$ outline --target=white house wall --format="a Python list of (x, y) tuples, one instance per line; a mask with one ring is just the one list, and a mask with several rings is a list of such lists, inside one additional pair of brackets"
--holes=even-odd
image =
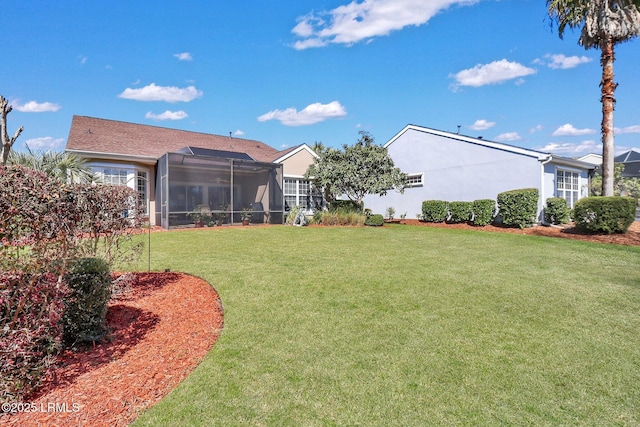
[(396, 167), (409, 174), (423, 174), (423, 185), (405, 189), (404, 195), (391, 190), (386, 197), (366, 196), (365, 206), (374, 212), (384, 214), (387, 207), (394, 207), (397, 216), (406, 213), (406, 218), (415, 218), (421, 211), (422, 201), (433, 199), (452, 201), (471, 201), (479, 199), (496, 199), (498, 194), (504, 191), (523, 188), (541, 188), (542, 172), (539, 160), (535, 157), (425, 132), (409, 128), (386, 147)]

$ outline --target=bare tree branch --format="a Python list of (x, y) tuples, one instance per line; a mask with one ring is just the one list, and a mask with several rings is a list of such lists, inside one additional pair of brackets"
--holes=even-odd
[(24, 129), (22, 125), (10, 139), (7, 132), (7, 115), (11, 112), (13, 108), (4, 97), (0, 95), (0, 136), (2, 144), (2, 150), (0, 158), (1, 165), (6, 165), (11, 149), (16, 140)]

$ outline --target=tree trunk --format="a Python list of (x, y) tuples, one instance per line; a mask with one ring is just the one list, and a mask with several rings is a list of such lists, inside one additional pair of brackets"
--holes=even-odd
[(10, 139), (7, 132), (7, 116), (12, 110), (12, 106), (8, 104), (8, 100), (1, 96), (0, 97), (0, 138), (2, 144), (0, 158), (0, 164), (6, 165), (11, 149), (15, 141), (23, 130), (22, 125), (16, 132)]
[(613, 118), (614, 114), (615, 102), (614, 92), (617, 86), (614, 80), (614, 73), (613, 69), (614, 59), (614, 44), (611, 37), (607, 37), (600, 43), (601, 53), (602, 76), (601, 85), (602, 121), (601, 127), (603, 148), (602, 179), (602, 196), (614, 196), (614, 123)]

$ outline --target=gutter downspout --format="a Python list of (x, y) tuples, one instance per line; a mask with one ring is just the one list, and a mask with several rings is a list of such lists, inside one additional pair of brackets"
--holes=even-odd
[(540, 163), (541, 167), (541, 183), (540, 187), (541, 189), (539, 209), (540, 214), (542, 214), (541, 223), (543, 225), (548, 226), (551, 224), (546, 223), (545, 218), (543, 213), (543, 209), (545, 197), (545, 184), (544, 177), (545, 173), (544, 169), (545, 165), (549, 163), (553, 158), (551, 154), (548, 154), (548, 157)]

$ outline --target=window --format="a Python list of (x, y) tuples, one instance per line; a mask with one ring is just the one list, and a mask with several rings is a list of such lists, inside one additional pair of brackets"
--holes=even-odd
[(321, 192), (308, 180), (285, 178), (284, 181), (284, 190), (285, 206), (287, 210), (292, 208), (298, 206), (304, 209), (308, 209), (310, 201), (314, 208), (318, 208), (322, 206), (322, 202), (323, 200)]
[(417, 173), (415, 174), (408, 174), (407, 177), (406, 186), (409, 187), (423, 186), (423, 173)]
[(148, 214), (148, 176), (147, 172), (139, 171), (137, 173), (137, 187), (136, 189), (138, 193), (138, 208), (143, 215)]
[(573, 208), (575, 203), (579, 198), (579, 173), (572, 171), (558, 169), (556, 173), (556, 179), (557, 197), (566, 199), (568, 207)]
[(138, 192), (138, 206), (141, 214), (146, 215), (149, 211), (149, 191), (148, 172), (131, 168), (104, 166), (94, 166), (93, 169), (98, 178), (105, 184), (118, 185), (127, 186), (134, 189)]
[(102, 172), (101, 176), (103, 183), (115, 185), (127, 185), (127, 179), (128, 171), (124, 169), (104, 168)]

